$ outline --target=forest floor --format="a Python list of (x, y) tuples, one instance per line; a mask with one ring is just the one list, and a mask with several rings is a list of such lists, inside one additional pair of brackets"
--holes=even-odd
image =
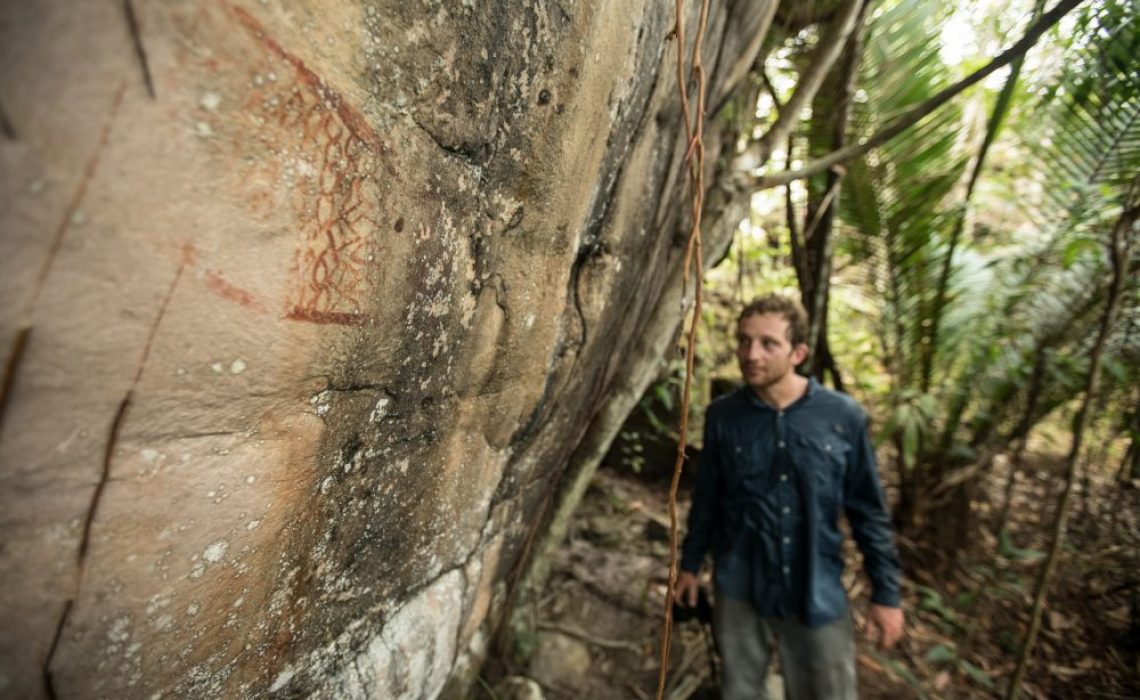
[[(973, 543), (944, 574), (919, 569), (902, 540), (907, 637), (896, 649), (882, 653), (858, 635), (857, 663), (861, 698), (1000, 698), (1015, 667), (1062, 477), (1063, 457), (1046, 450), (1031, 453), (1016, 477), (1009, 538), (1002, 542), (988, 532), (1002, 499), (1008, 466), (1000, 459), (974, 504)], [(641, 479), (625, 468), (603, 468), (596, 474), (555, 562), (540, 612), (537, 652), (527, 674), (541, 685), (544, 697), (553, 700), (650, 698), (656, 695), (661, 619), (669, 556), (668, 483)], [(1049, 596), (1033, 662), (1022, 688), (1027, 698), (1140, 698), (1138, 655), (1140, 648), (1140, 484), (1114, 485), (1112, 478), (1086, 474), (1074, 501), (1070, 528)], [(717, 698), (710, 630), (693, 620), (675, 625), (665, 698)], [(862, 629), (869, 591), (856, 548), (850, 548), (845, 579), (857, 628)], [(689, 496), (684, 488), (678, 500), (682, 524)], [(774, 670), (772, 684), (779, 687), (778, 669)]]

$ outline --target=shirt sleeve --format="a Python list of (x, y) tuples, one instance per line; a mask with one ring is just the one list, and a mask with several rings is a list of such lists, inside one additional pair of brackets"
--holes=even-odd
[(705, 556), (711, 547), (720, 509), (721, 471), (714, 419), (711, 415), (706, 414), (703, 443), (699, 466), (688, 519), (687, 533), (682, 548), (681, 569), (698, 574)]
[(893, 538), (892, 528), (877, 470), (874, 449), (870, 436), (867, 417), (863, 415), (860, 419), (860, 432), (848, 466), (844, 492), (844, 507), (854, 537), (864, 557), (864, 568), (872, 584), (872, 603), (898, 608), (901, 602), (899, 581), (901, 569)]

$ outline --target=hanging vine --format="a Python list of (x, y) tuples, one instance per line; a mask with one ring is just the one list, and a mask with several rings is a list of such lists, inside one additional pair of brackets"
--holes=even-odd
[[(686, 372), (681, 403), (678, 448), (670, 486), (668, 507), (670, 520), (670, 560), (667, 589), (663, 613), (658, 684), (656, 698), (662, 700), (665, 691), (672, 631), (672, 604), (678, 571), (678, 532), (676, 499), (681, 472), (684, 462), (696, 344), (701, 311), (703, 275), (701, 236), (701, 219), (704, 202), (704, 145), (702, 137), (706, 107), (705, 75), (701, 60), (701, 51), (708, 18), (709, 0), (702, 0), (699, 23), (693, 46), (690, 73), (686, 75), (685, 65), (684, 0), (675, 0), (676, 16), (674, 32), (677, 43), (677, 81), (688, 146), (684, 157), (689, 171), (687, 179), (691, 202), (691, 224), (683, 265), (684, 286), (687, 290), (691, 274), (694, 282), (694, 302), (687, 335)], [(688, 80), (693, 80), (696, 93), (695, 109), (691, 108), (688, 90)]]

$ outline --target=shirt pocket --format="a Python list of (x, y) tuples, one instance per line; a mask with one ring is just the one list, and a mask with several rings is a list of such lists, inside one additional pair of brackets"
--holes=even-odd
[(818, 435), (801, 437), (798, 441), (804, 460), (803, 467), (807, 474), (819, 503), (825, 512), (836, 512), (841, 501), (848, 454), (852, 447), (837, 435), (829, 434)]
[(723, 462), (726, 467), (726, 474), (731, 485), (738, 488), (747, 483), (752, 484), (766, 480), (770, 469), (771, 455), (766, 453), (771, 451), (765, 449), (762, 441), (742, 436), (728, 441), (723, 446)]

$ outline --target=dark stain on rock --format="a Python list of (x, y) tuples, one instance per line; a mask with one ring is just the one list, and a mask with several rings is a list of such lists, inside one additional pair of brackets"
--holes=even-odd
[(13, 141), (17, 140), (17, 133), (1, 102), (0, 104), (0, 134), (2, 134), (4, 138)]

